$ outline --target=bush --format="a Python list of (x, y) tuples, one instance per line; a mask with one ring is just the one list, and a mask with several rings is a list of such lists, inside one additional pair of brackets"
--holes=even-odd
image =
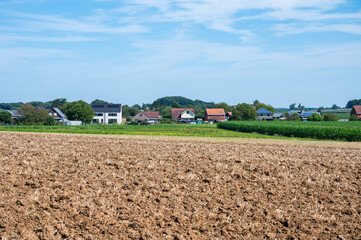
[(172, 124), (170, 123), (175, 122), (168, 118), (163, 118), (159, 120), (161, 121), (159, 122), (166, 124)]
[(7, 111), (3, 111), (1, 112), (0, 113), (0, 123), (10, 124), (12, 120), (12, 116), (11, 113), (10, 113)]
[(323, 121), (338, 121), (338, 118), (336, 114), (332, 113), (327, 113), (329, 114), (324, 114), (323, 117)]
[(126, 122), (130, 122), (132, 119), (132, 117), (131, 116), (127, 116), (126, 118)]
[(307, 119), (307, 121), (321, 121), (322, 119), (322, 118), (319, 114), (315, 113), (313, 113), (312, 116), (308, 116)]
[(132, 121), (131, 120), (130, 125), (138, 125), (138, 122), (136, 121)]
[(286, 120), (289, 121), (301, 121), (301, 119), (297, 113), (293, 113), (292, 115), (288, 115), (287, 113)]
[(354, 141), (361, 141), (361, 129), (358, 123), (354, 126), (342, 124), (335, 123), (331, 125), (331, 124), (311, 122), (301, 122), (297, 123), (287, 122), (265, 122), (259, 121), (255, 122), (245, 121), (234, 121), (232, 122), (222, 122), (217, 125), (218, 128), (242, 132), (252, 133), (256, 132), (257, 133), (269, 135), (276, 135), (290, 137), (310, 138), (321, 139), (328, 139)]
[(349, 121), (357, 121), (360, 119), (356, 116), (358, 115), (351, 115), (349, 119)]

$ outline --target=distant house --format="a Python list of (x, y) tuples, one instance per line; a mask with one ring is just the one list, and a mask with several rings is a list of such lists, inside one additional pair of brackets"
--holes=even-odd
[(289, 112), (288, 110), (288, 115), (291, 116), (295, 113), (299, 115), (303, 113), (303, 110), (290, 110)]
[(258, 114), (257, 120), (273, 120), (273, 113), (263, 108), (262, 108), (258, 110), (257, 111), (257, 116)]
[(281, 120), (285, 120), (286, 118), (286, 114), (284, 113), (274, 113), (272, 117), (274, 121), (276, 119)]
[(224, 109), (216, 108), (208, 108), (205, 110), (204, 117), (204, 121), (213, 121), (218, 122), (227, 120), (226, 119), (226, 115), (224, 111)]
[(49, 110), (49, 115), (54, 117), (54, 120), (57, 122), (66, 122), (68, 120), (64, 113), (63, 113), (57, 108), (54, 107)]
[(353, 106), (352, 111), (351, 109), (350, 115), (355, 115), (359, 118), (361, 118), (361, 106)]
[(91, 106), (94, 111), (95, 111), (95, 115), (93, 119), (92, 123), (98, 123), (107, 124), (116, 123), (121, 124), (122, 122), (122, 105), (120, 104), (95, 104)]
[(132, 118), (132, 121), (143, 122), (151, 122), (158, 123), (159, 121), (159, 111), (152, 111), (154, 112), (148, 111), (141, 111)]
[(172, 119), (175, 120), (187, 122), (193, 122), (195, 119), (195, 113), (194, 108), (172, 108)]
[(353, 106), (353, 108), (351, 110), (350, 115), (355, 115), (359, 118), (361, 118), (361, 106)]
[(8, 110), (8, 111), (11, 115), (11, 117), (13, 122), (17, 119), (22, 117), (22, 116), (19, 112), (18, 110)]

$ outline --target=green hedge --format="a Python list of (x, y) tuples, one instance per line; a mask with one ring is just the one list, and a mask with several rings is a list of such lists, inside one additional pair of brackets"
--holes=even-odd
[(229, 122), (222, 122), (217, 125), (219, 128), (223, 129), (249, 133), (257, 133), (269, 135), (274, 135), (290, 137), (308, 138), (323, 139), (338, 140), (355, 141), (361, 141), (361, 124), (357, 122), (353, 123), (347, 122), (286, 122), (279, 121), (275, 122), (249, 121), (231, 121)]

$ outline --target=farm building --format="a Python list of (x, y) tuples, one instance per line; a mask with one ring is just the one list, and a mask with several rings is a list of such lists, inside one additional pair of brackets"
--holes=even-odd
[(95, 111), (95, 115), (93, 119), (92, 123), (100, 123), (107, 124), (116, 123), (121, 124), (122, 122), (122, 105), (120, 104), (95, 104), (91, 106), (94, 111)]
[(351, 109), (350, 115), (355, 115), (359, 118), (361, 118), (361, 106), (353, 106), (352, 111)]
[(215, 108), (208, 108), (205, 110), (204, 119), (206, 121), (213, 121), (217, 122), (224, 121), (226, 120), (226, 116), (224, 110), (225, 109)]
[(158, 123), (159, 121), (159, 111), (141, 111), (132, 118), (132, 121), (143, 122), (151, 122)]
[(257, 120), (273, 120), (273, 113), (263, 108), (259, 108), (261, 109), (257, 110), (257, 116), (258, 114)]
[(273, 117), (273, 121), (275, 119), (281, 120), (285, 120), (286, 118), (286, 114), (284, 113), (274, 113), (272, 117)]
[(22, 116), (19, 112), (18, 110), (8, 110), (8, 111), (11, 115), (11, 117), (13, 122), (17, 119), (22, 117)]
[(63, 122), (67, 121), (67, 118), (64, 113), (63, 113), (57, 108), (54, 107), (49, 110), (49, 115), (54, 117), (54, 120), (57, 122)]
[(172, 119), (175, 120), (187, 122), (191, 122), (195, 120), (195, 113), (194, 108), (172, 108)]

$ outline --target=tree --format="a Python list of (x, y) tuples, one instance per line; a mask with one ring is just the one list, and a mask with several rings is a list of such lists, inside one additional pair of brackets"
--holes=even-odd
[(335, 104), (333, 104), (331, 108), (332, 109), (337, 110), (335, 109), (340, 109), (342, 107), (340, 107)]
[(288, 115), (287, 113), (286, 120), (291, 121), (301, 121), (301, 119), (297, 113), (293, 113), (292, 115)]
[(263, 108), (273, 113), (275, 112), (275, 110), (273, 106), (264, 104), (265, 103), (256, 103), (258, 104), (254, 105), (256, 108), (256, 110), (258, 110), (262, 108)]
[(172, 118), (172, 108), (171, 106), (167, 106), (161, 113), (162, 117), (165, 118)]
[(320, 115), (316, 113), (311, 114), (313, 115), (307, 117), (307, 121), (321, 121), (322, 119)]
[(172, 107), (175, 108), (181, 108), (181, 106), (178, 102), (174, 101)]
[(99, 104), (109, 104), (107, 101), (98, 99), (96, 99), (90, 103), (92, 104), (90, 105)]
[(256, 111), (251, 104), (243, 103), (242, 104), (238, 104), (235, 108), (232, 113), (232, 119), (237, 120), (256, 120), (257, 116), (257, 112)]
[(22, 116), (21, 118), (17, 119), (18, 123), (28, 125), (44, 125), (46, 122), (49, 115), (47, 110), (41, 108), (37, 109), (30, 103), (26, 103), (19, 108), (19, 112)]
[(349, 101), (348, 101), (346, 105), (346, 108), (353, 108), (353, 106), (357, 105), (361, 105), (361, 99), (354, 99)]
[(255, 106), (260, 103), (259, 100), (256, 99), (253, 103), (254, 107)]
[(10, 124), (12, 121), (12, 116), (10, 112), (6, 111), (2, 111), (1, 113), (0, 111), (0, 123)]
[(154, 111), (159, 111), (159, 109), (161, 106), (160, 102), (157, 100), (153, 102), (151, 108), (152, 106), (152, 109), (156, 110)]
[(194, 109), (195, 113), (195, 117), (198, 118), (202, 118), (204, 117), (205, 109), (203, 109), (203, 108), (199, 106), (195, 106)]
[(338, 118), (336, 114), (332, 113), (326, 113), (328, 114), (324, 114), (323, 117), (323, 121), (338, 121)]
[(95, 114), (94, 110), (85, 102), (81, 100), (72, 102), (66, 104), (66, 109), (65, 114), (69, 120), (77, 120), (87, 123), (91, 122)]
[(216, 104), (215, 103), (214, 108), (223, 108), (225, 112), (225, 113), (230, 112), (232, 112), (233, 108), (226, 103), (225, 102), (221, 102), (221, 103)]
[(51, 107), (55, 107), (58, 108), (66, 104), (67, 103), (67, 99), (65, 98), (59, 98), (57, 99), (56, 99), (52, 101), (51, 102)]
[(290, 110), (295, 110), (295, 107), (296, 103), (294, 103), (289, 106), (290, 108)]

